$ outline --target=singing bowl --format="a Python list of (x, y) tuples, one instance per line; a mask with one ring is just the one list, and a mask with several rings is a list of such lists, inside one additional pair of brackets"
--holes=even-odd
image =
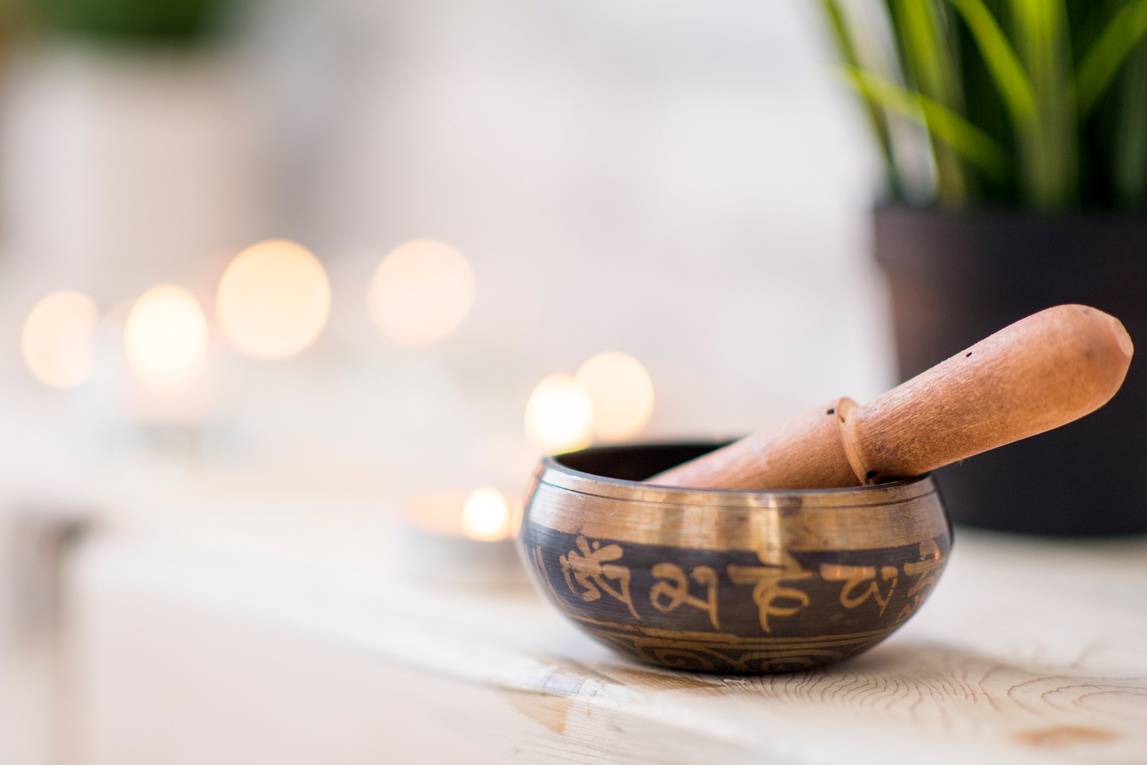
[(951, 544), (951, 528), (933, 481), (927, 476), (874, 486), (840, 489), (764, 491), (682, 489), (645, 484), (641, 480), (723, 445), (718, 443), (682, 443), (601, 447), (545, 458), (533, 476), (518, 534), (519, 551), (537, 588), (573, 623), (607, 646), (645, 662), (678, 669), (727, 673), (762, 673), (792, 671), (843, 661), (879, 643), (915, 614), (934, 588), (946, 564)]

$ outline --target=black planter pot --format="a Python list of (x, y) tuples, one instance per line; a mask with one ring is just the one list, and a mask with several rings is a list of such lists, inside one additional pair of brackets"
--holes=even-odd
[(1094, 306), (1120, 319), (1139, 348), (1122, 389), (1103, 409), (1067, 426), (937, 471), (937, 479), (953, 521), (999, 530), (1062, 535), (1109, 535), (1147, 532), (1147, 217), (1087, 216), (1042, 217), (1007, 213), (952, 214), (901, 207), (884, 207), (875, 212), (875, 256), (890, 280), (902, 380), (909, 378), (1016, 320), (1056, 304), (1079, 303)]

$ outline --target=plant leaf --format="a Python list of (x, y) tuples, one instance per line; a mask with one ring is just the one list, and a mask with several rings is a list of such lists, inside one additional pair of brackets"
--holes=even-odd
[(1080, 120), (1086, 116), (1109, 87), (1115, 75), (1131, 52), (1147, 33), (1147, 0), (1133, 0), (1121, 8), (1109, 22), (1083, 57), (1077, 71), (1075, 87)]
[(1037, 125), (1018, 145), (1020, 184), (1029, 205), (1044, 211), (1062, 209), (1078, 198), (1079, 188), (1080, 147), (1077, 134), (1078, 120), (1071, 66), (1070, 34), (1065, 0), (1011, 0), (1011, 10), (1017, 49), (1031, 80), (1036, 100)]
[(915, 89), (925, 96), (949, 108), (957, 108), (958, 82), (955, 77), (949, 51), (944, 44), (940, 20), (934, 6), (930, 0), (896, 0), (891, 5), (894, 19), (902, 40), (906, 65), (911, 72)]
[(1001, 181), (1009, 162), (1007, 155), (997, 142), (983, 131), (954, 112), (920, 94), (909, 91), (893, 82), (853, 67), (842, 67), (846, 81), (868, 99), (924, 125), (935, 140), (939, 139), (991, 177)]
[(1126, 61), (1119, 86), (1121, 99), (1118, 120), (1113, 134), (1112, 173), (1116, 202), (1122, 206), (1132, 208), (1142, 208), (1147, 202), (1147, 110), (1143, 101), (1143, 94), (1147, 92), (1147, 45), (1141, 44), (1135, 48)]
[(1036, 102), (1032, 83), (1024, 69), (1014, 48), (1007, 39), (998, 23), (982, 0), (948, 0), (965, 21), (1004, 102), (1016, 125), (1034, 119), (1036, 112)]
[[(955, 76), (951, 51), (945, 43), (943, 18), (933, 0), (892, 0), (887, 4), (899, 38), (904, 66), (910, 74), (911, 90), (952, 111), (960, 111), (962, 102), (958, 80)], [(952, 147), (942, 143), (934, 143), (932, 147), (936, 170), (936, 194), (941, 203), (948, 206), (962, 205), (965, 195), (964, 170)]]
[[(853, 34), (843, 10), (837, 0), (822, 0), (823, 9), (830, 22), (837, 46), (846, 65), (859, 70), (861, 66)], [(891, 138), (882, 107), (870, 99), (864, 98), (865, 104), (871, 126), (875, 133), (884, 158), (890, 182), (894, 189), (898, 189), (899, 182), (893, 157)]]

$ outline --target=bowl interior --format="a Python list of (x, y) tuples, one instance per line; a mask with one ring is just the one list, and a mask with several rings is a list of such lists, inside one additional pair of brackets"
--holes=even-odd
[(589, 448), (574, 452), (557, 455), (552, 458), (555, 462), (568, 468), (599, 477), (633, 481), (642, 481), (652, 476), (717, 449), (732, 442), (694, 443), (640, 444)]

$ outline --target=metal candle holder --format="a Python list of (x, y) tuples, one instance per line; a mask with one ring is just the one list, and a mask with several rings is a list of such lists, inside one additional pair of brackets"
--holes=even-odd
[(514, 549), (514, 541), (508, 533), (504, 538), (490, 539), (477, 538), (466, 534), (461, 521), (463, 508), (467, 495), (462, 493), (420, 497), (410, 502), (403, 517), (402, 552), (401, 568), (409, 579), (426, 583), (479, 588), (496, 587), (525, 583), (522, 568)]

